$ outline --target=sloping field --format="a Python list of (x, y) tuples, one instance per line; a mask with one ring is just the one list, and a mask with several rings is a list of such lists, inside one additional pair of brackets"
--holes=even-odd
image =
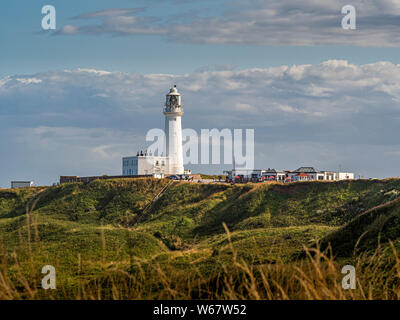
[[(76, 297), (84, 284), (93, 287), (98, 279), (109, 279), (110, 274), (135, 274), (134, 281), (128, 287), (142, 288), (136, 292), (137, 298), (156, 298), (171, 277), (180, 283), (182, 277), (210, 286), (215, 295), (218, 275), (232, 268), (238, 260), (250, 268), (300, 263), (304, 247), (313, 247), (319, 239), (325, 247), (330, 243), (336, 256), (351, 259), (356, 243), (361, 253), (375, 250), (379, 238), (386, 247), (389, 240), (396, 242), (400, 234), (399, 219), (400, 179), (329, 182), (310, 182), (286, 184), (257, 184), (239, 185), (174, 182), (168, 186), (170, 180), (147, 179), (134, 179), (97, 180), (87, 184), (66, 184), (54, 187), (11, 190), (0, 190), (0, 233), (3, 246), (2, 270), (6, 270), (10, 291), (27, 295), (27, 288), (20, 279), (24, 278), (32, 286), (39, 284), (41, 266), (49, 264), (56, 266), (58, 283), (65, 289), (57, 292), (56, 297)], [(181, 292), (175, 297), (208, 297), (196, 289), (191, 293)], [(167, 186), (166, 190), (156, 202), (152, 200)], [(112, 292), (112, 286), (109, 282), (103, 290)], [(158, 276), (152, 279), (154, 271)], [(160, 272), (166, 276), (164, 281)]]

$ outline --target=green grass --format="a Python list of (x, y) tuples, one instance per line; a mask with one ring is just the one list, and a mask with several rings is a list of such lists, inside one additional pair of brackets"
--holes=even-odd
[[(34, 188), (11, 190), (0, 190), (0, 239), (4, 246), (5, 256), (10, 266), (8, 273), (17, 278), (18, 265), (12, 256), (17, 255), (24, 273), (35, 273), (36, 281), (40, 276), (40, 270), (31, 271), (32, 263), (36, 266), (51, 264), (57, 268), (58, 278), (66, 290), (76, 290), (82, 280), (93, 281), (106, 271), (115, 269), (133, 272), (150, 272), (151, 267), (158, 266), (163, 270), (194, 275), (198, 273), (210, 277), (232, 265), (232, 247), (239, 258), (251, 266), (272, 265), (283, 263), (295, 263), (301, 256), (304, 246), (315, 246), (318, 240), (325, 246), (330, 242), (337, 256), (351, 258), (355, 246), (360, 236), (364, 235), (363, 241), (359, 242), (359, 250), (366, 252), (376, 248), (379, 235), (383, 244), (391, 240), (396, 241), (400, 235), (400, 206), (397, 200), (400, 193), (400, 179), (294, 183), (285, 185), (272, 183), (239, 185), (173, 182), (158, 201), (152, 203), (153, 198), (171, 181), (164, 179), (123, 179), (99, 180), (86, 184), (74, 183), (45, 188)], [(230, 231), (230, 243), (224, 228), (224, 223)], [(34, 261), (29, 260), (33, 253)]]
[(356, 251), (361, 251), (372, 250), (381, 243), (387, 243), (388, 241), (400, 238), (400, 198), (399, 198), (378, 206), (377, 206), (357, 216), (346, 225), (335, 232), (326, 236), (323, 240), (322, 246), (331, 245), (338, 256), (348, 256), (352, 254)]

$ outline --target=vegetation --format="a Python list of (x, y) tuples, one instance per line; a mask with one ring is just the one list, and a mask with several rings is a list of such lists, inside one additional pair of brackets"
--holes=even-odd
[[(399, 299), (400, 262), (397, 257), (397, 249), (400, 245), (400, 179), (329, 182), (307, 182), (286, 184), (270, 183), (237, 185), (178, 182), (162, 179), (143, 178), (99, 180), (86, 184), (74, 183), (51, 187), (10, 190), (0, 190), (0, 299), (38, 299), (43, 298), (66, 299), (188, 299), (192, 298), (201, 299), (352, 299), (356, 298)], [(357, 272), (357, 289), (345, 291), (341, 286), (341, 267), (346, 264), (355, 265)], [(57, 271), (57, 290), (43, 290), (40, 286), (42, 277), (41, 270), (44, 265), (53, 265)]]
[(201, 178), (204, 179), (214, 180), (221, 181), (225, 181), (227, 177), (224, 175), (214, 175), (200, 174)]

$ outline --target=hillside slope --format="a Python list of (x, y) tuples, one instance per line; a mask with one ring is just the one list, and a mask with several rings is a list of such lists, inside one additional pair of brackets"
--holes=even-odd
[(335, 255), (340, 256), (349, 256), (354, 253), (362, 251), (374, 251), (377, 247), (379, 243), (384, 244), (390, 241), (394, 241), (400, 239), (400, 198), (396, 198), (395, 200), (379, 205), (357, 216), (349, 223), (335, 232), (324, 237), (321, 244), (323, 248), (330, 244)]
[(152, 203), (153, 198), (170, 182), (165, 179), (115, 179), (94, 181), (88, 184), (69, 184), (53, 187), (0, 191), (0, 226), (6, 227), (7, 233), (17, 230), (26, 217), (26, 207), (34, 206), (32, 213), (37, 216), (39, 228), (49, 228), (53, 225), (61, 226), (75, 224), (85, 228), (107, 225), (113, 228), (125, 228), (130, 231), (144, 232), (158, 239), (179, 238), (183, 248), (224, 233), (223, 222), (233, 232), (247, 231), (257, 229), (269, 229), (308, 226), (324, 226), (330, 229), (343, 226), (355, 217), (368, 210), (397, 198), (400, 193), (400, 179), (362, 181), (318, 182), (295, 183), (286, 185), (276, 184), (265, 184), (245, 185), (173, 183), (158, 201)]
[[(294, 183), (285, 185), (272, 183), (239, 185), (173, 182), (156, 202), (152, 202), (156, 195), (171, 182), (166, 179), (149, 179), (126, 179), (98, 180), (87, 184), (77, 183), (52, 187), (10, 190), (0, 190), (0, 234), (7, 256), (15, 252), (23, 262), (34, 250), (35, 262), (39, 265), (52, 264), (57, 266), (58, 278), (69, 288), (75, 288), (82, 273), (89, 279), (96, 276), (101, 265), (130, 271), (138, 263), (142, 264), (166, 266), (184, 274), (195, 265), (197, 269), (192, 271), (210, 275), (218, 268), (231, 265), (232, 251), (223, 224), (230, 230), (230, 239), (238, 257), (252, 265), (273, 264), (279, 261), (294, 261), (305, 246), (310, 246), (320, 239), (325, 243), (331, 242), (337, 255), (350, 256), (359, 236), (368, 231), (359, 247), (366, 250), (375, 244), (379, 233), (382, 241), (395, 240), (399, 237), (399, 207), (400, 179)], [(11, 268), (10, 273), (18, 271)]]

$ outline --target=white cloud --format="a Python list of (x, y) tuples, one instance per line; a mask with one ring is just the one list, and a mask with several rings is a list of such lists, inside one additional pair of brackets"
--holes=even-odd
[(57, 34), (66, 35), (73, 35), (79, 33), (79, 28), (75, 26), (71, 25), (64, 25), (58, 32), (57, 30)]
[[(0, 158), (0, 181), (22, 173), (21, 166), (27, 174), (33, 170), (36, 174), (54, 180), (58, 174), (111, 174), (120, 172), (120, 156), (135, 154), (138, 149), (145, 149), (146, 143), (144, 137), (148, 129), (164, 127), (162, 111), (165, 95), (170, 87), (176, 83), (183, 96), (184, 111), (183, 126), (194, 130), (218, 128), (254, 128), (257, 146), (255, 159), (264, 160), (256, 166), (297, 167), (306, 161), (312, 164), (313, 158), (321, 169), (329, 169), (338, 163), (344, 166), (356, 167), (375, 176), (389, 174), (398, 175), (398, 133), (400, 125), (400, 65), (384, 62), (362, 65), (353, 65), (346, 61), (330, 60), (317, 65), (286, 66), (229, 71), (198, 72), (182, 75), (125, 73), (83, 69), (41, 73), (23, 76), (11, 76), (0, 80), (0, 148), (8, 151)], [(261, 155), (276, 148), (271, 164)], [(383, 163), (385, 167), (372, 165), (373, 161)], [(281, 159), (282, 165), (272, 164)]]
[[(267, 0), (263, 1), (257, 0), (237, 1), (214, 2), (214, 4), (223, 14), (208, 16), (209, 11), (198, 9), (194, 15), (191, 11), (183, 11), (170, 17), (144, 16), (142, 9), (109, 9), (80, 15), (76, 18), (84, 21), (95, 18), (99, 20), (83, 26), (65, 26), (57, 33), (62, 34), (75, 34), (79, 33), (95, 35), (100, 34), (123, 35), (164, 35), (170, 41), (182, 43), (234, 44), (241, 45), (286, 45), (297, 46), (338, 45), (384, 47), (398, 47), (400, 42), (400, 35), (398, 31), (400, 26), (400, 6), (399, 1), (352, 0), (351, 4), (356, 8), (358, 25), (356, 30), (342, 30), (341, 21), (344, 16), (341, 12), (342, 7), (349, 4), (347, 0), (332, 0), (316, 1), (312, 0), (284, 1)], [(177, 16), (185, 17), (184, 22), (180, 21)], [(201, 16), (197, 12), (201, 12), (205, 15)]]
[(282, 105), (278, 105), (277, 108), (281, 111), (285, 112), (285, 113), (302, 114), (308, 114), (308, 112), (307, 111), (296, 108), (293, 107), (289, 105), (284, 104)]
[(92, 69), (86, 68), (79, 68), (74, 71), (78, 72), (87, 73), (92, 73), (98, 75), (108, 75), (112, 73), (107, 71), (101, 70)]
[(124, 9), (115, 8), (113, 9), (106, 9), (93, 12), (90, 13), (77, 16), (75, 19), (94, 19), (98, 18), (107, 17), (122, 16), (132, 14), (143, 11), (144, 10), (140, 8)]
[(9, 81), (12, 79), (10, 77), (6, 77), (2, 79), (0, 79), (0, 87), (1, 87)]
[(16, 78), (16, 82), (17, 81), (23, 84), (37, 84), (42, 82), (42, 80), (41, 79), (33, 78)]
[(235, 110), (242, 112), (253, 114), (257, 112), (257, 110), (254, 106), (244, 103), (237, 103), (235, 106)]

